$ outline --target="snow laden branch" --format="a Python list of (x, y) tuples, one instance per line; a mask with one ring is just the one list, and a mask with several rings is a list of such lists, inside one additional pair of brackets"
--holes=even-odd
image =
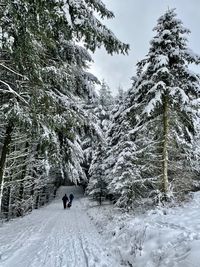
[(0, 92), (6, 93), (10, 93), (17, 97), (18, 98), (23, 102), (28, 105), (27, 101), (22, 97), (13, 89), (11, 87), (9, 84), (1, 80), (0, 79), (0, 83), (1, 83), (7, 87), (9, 89), (7, 90), (6, 90), (2, 88), (0, 88)]
[(16, 74), (18, 76), (22, 77), (26, 80), (28, 80), (28, 78), (26, 76), (22, 75), (10, 68), (1, 63), (0, 62), (0, 66), (8, 70), (14, 74)]

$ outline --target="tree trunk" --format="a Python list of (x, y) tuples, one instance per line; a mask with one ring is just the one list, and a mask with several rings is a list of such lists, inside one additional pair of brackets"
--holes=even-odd
[(32, 183), (31, 188), (30, 195), (32, 199), (31, 207), (30, 205), (28, 209), (28, 210), (32, 211), (34, 208), (35, 203), (34, 203), (33, 199), (34, 199), (35, 190), (35, 186), (34, 179), (29, 181)]
[(4, 214), (6, 219), (9, 220), (11, 216), (11, 186), (9, 185), (6, 189), (4, 195), (3, 193), (4, 197), (4, 204), (2, 210), (2, 211)]
[(35, 209), (38, 209), (39, 208), (40, 200), (40, 192), (37, 192), (35, 203)]
[(167, 96), (164, 96), (163, 107), (163, 138), (164, 136), (163, 145), (163, 171), (162, 190), (164, 193), (165, 198), (167, 197), (168, 187), (168, 143), (169, 125), (168, 108), (168, 100)]
[[(25, 183), (24, 179), (26, 175), (27, 165), (25, 164), (23, 168), (23, 170), (21, 176), (20, 186), (19, 191), (19, 196), (18, 198), (20, 203), (21, 203), (20, 207), (18, 207), (18, 212), (17, 216), (23, 216), (24, 211), (24, 207), (22, 203), (24, 199), (24, 183)], [(28, 153), (28, 150), (29, 144), (26, 140), (25, 149), (25, 153)], [(24, 161), (26, 161), (27, 157), (26, 155), (24, 158)]]
[(6, 130), (4, 142), (0, 159), (0, 211), (1, 213), (2, 200), (3, 196), (4, 182), (4, 173), (6, 162), (7, 155), (9, 151), (9, 146), (11, 142), (11, 135), (13, 128), (12, 124), (10, 123), (9, 123)]

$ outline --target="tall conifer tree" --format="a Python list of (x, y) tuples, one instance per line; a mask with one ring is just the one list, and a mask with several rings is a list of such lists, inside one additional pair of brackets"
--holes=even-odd
[(136, 141), (141, 135), (145, 135), (145, 141), (141, 142), (141, 148), (146, 146), (146, 165), (152, 166), (155, 176), (161, 180), (161, 190), (166, 198), (169, 191), (169, 180), (176, 179), (178, 165), (174, 170), (173, 163), (182, 160), (186, 162), (187, 152), (191, 147), (196, 128), (196, 122), (200, 93), (200, 81), (198, 76), (191, 71), (188, 66), (192, 63), (200, 64), (200, 57), (196, 55), (188, 48), (186, 36), (190, 31), (182, 26), (182, 22), (176, 18), (176, 14), (174, 10), (168, 10), (165, 14), (158, 19), (157, 25), (154, 29), (156, 36), (151, 40), (149, 51), (145, 59), (138, 63), (138, 79), (132, 91), (133, 104), (131, 108), (134, 113), (134, 127), (133, 131), (136, 135)]

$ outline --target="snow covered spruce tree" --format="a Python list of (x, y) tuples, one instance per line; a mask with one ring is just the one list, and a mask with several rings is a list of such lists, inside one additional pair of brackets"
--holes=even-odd
[(139, 178), (138, 170), (136, 164), (135, 152), (136, 148), (134, 141), (134, 137), (131, 133), (132, 128), (129, 120), (127, 111), (124, 104), (113, 113), (112, 122), (109, 129), (108, 134), (108, 143), (107, 156), (105, 160), (106, 164), (106, 176), (108, 183), (108, 191), (112, 196), (115, 201), (116, 205), (128, 209), (132, 207), (134, 202), (140, 198), (139, 191), (140, 187), (138, 182)]
[(132, 134), (135, 134), (136, 142), (139, 149), (142, 153), (138, 154), (138, 158), (143, 169), (143, 178), (151, 180), (152, 188), (160, 190), (164, 199), (168, 198), (170, 193), (169, 182), (175, 187), (175, 191), (180, 192), (176, 185), (181, 183), (185, 184), (187, 180), (187, 172), (190, 167), (190, 158), (193, 139), (196, 129), (196, 124), (197, 112), (199, 107), (200, 87), (200, 81), (198, 76), (189, 69), (188, 64), (193, 63), (199, 64), (200, 56), (194, 54), (187, 46), (186, 34), (190, 31), (182, 26), (182, 22), (176, 18), (176, 14), (174, 10), (168, 10), (165, 14), (158, 19), (158, 23), (154, 30), (157, 33), (150, 43), (150, 49), (145, 59), (138, 63), (138, 75), (136, 83), (132, 90), (132, 105), (130, 108), (130, 115), (132, 116), (133, 126)]
[(127, 210), (131, 208), (142, 196), (141, 189), (144, 185), (141, 182), (140, 170), (137, 166), (137, 162), (135, 138), (134, 134), (131, 133), (133, 129), (130, 114), (131, 99), (128, 92), (124, 101), (124, 94), (120, 94), (116, 102), (111, 114), (111, 121), (108, 128), (106, 135), (106, 144), (104, 148), (105, 152), (103, 162), (104, 160), (104, 173), (103, 178), (107, 185), (107, 196), (114, 201), (116, 205)]
[(89, 172), (90, 178), (91, 176), (87, 189), (88, 194), (98, 201), (101, 206), (103, 200), (107, 195), (107, 181), (106, 183), (104, 172), (105, 174), (105, 165), (104, 161), (105, 155), (105, 147), (104, 147), (102, 142), (100, 143), (99, 143), (96, 150), (90, 167)]
[(84, 117), (87, 118), (82, 128), (81, 139), (81, 146), (83, 150), (84, 154), (84, 161), (82, 165), (87, 177), (87, 181), (85, 181), (85, 185), (87, 185), (89, 178), (89, 169), (96, 150), (99, 142), (104, 142), (105, 140), (103, 129), (102, 130), (97, 110), (99, 105), (99, 101), (98, 96), (95, 92), (95, 94), (87, 100), (83, 106), (83, 111), (84, 109), (85, 113)]
[[(99, 173), (99, 170), (98, 160), (100, 165), (105, 161), (105, 158), (107, 154), (107, 146), (106, 137), (107, 133), (110, 123), (111, 110), (112, 110), (114, 104), (114, 100), (111, 93), (109, 88), (103, 79), (99, 92), (99, 95), (97, 96), (97, 100), (95, 104), (94, 112), (96, 119), (96, 140), (94, 137), (92, 142), (93, 146), (94, 153), (93, 154), (93, 159), (90, 163), (88, 171), (89, 171), (89, 184), (87, 190), (87, 192), (91, 195), (96, 198), (96, 194), (98, 186), (100, 186), (103, 184), (107, 184), (105, 181), (105, 175), (104, 171), (101, 171), (101, 175), (102, 177), (97, 179), (96, 174)], [(101, 182), (99, 182), (99, 179), (101, 179)], [(105, 191), (104, 193), (104, 198), (105, 196)], [(100, 187), (99, 190), (101, 191)], [(100, 157), (99, 159), (97, 158)], [(97, 175), (100, 176), (99, 174)]]
[[(2, 149), (0, 149), (0, 209), (1, 211), (3, 195), (5, 197), (3, 203), (3, 209), (8, 215), (9, 211), (10, 201), (10, 196), (12, 192), (11, 187), (12, 182), (17, 180), (20, 176), (20, 181), (23, 181), (24, 163), (26, 156), (25, 148), (30, 136), (29, 131), (31, 126), (30, 119), (30, 109), (29, 102), (32, 95), (33, 97), (32, 85), (29, 80), (30, 77), (35, 77), (36, 70), (38, 66), (38, 59), (35, 47), (29, 33), (25, 35), (23, 28), (26, 19), (25, 18), (21, 8), (17, 8), (18, 4), (16, 3), (12, 5), (7, 1), (2, 1), (0, 8), (0, 15), (1, 19), (0, 30), (0, 71), (1, 75), (0, 88), (1, 101), (0, 112), (0, 126), (2, 130), (1, 142), (2, 144)], [(21, 157), (20, 169), (14, 169), (17, 167), (12, 164), (8, 167), (8, 161), (11, 157), (15, 163), (19, 163), (16, 159)], [(20, 19), (16, 20), (16, 19), (20, 12), (21, 16)], [(32, 54), (28, 51), (32, 50)], [(13, 176), (9, 174), (13, 172)]]
[(98, 99), (98, 104), (94, 111), (98, 118), (99, 127), (101, 128), (104, 133), (105, 134), (108, 128), (110, 120), (110, 116), (112, 108), (113, 108), (114, 100), (109, 87), (104, 80), (103, 80), (100, 87)]
[(116, 99), (114, 99), (116, 104), (118, 105), (122, 105), (124, 102), (125, 96), (126, 98), (126, 93), (122, 87), (120, 86), (119, 85), (117, 94), (115, 98)]
[[(44, 171), (48, 176), (49, 171), (56, 167), (62, 172), (76, 168), (75, 176), (71, 171), (69, 178), (75, 181), (79, 180), (82, 172), (80, 165), (81, 157), (78, 142), (79, 129), (85, 119), (79, 105), (80, 100), (88, 97), (91, 91), (90, 84), (95, 82), (95, 78), (86, 71), (87, 63), (91, 58), (86, 49), (75, 44), (81, 40), (85, 47), (93, 51), (98, 47), (104, 45), (108, 53), (118, 52), (127, 53), (128, 46), (120, 42), (94, 15), (94, 10), (103, 18), (113, 18), (113, 13), (107, 10), (104, 4), (98, 1), (50, 1), (31, 1), (27, 0), (17, 1), (3, 0), (0, 6), (1, 22), (0, 26), (1, 84), (1, 101), (1, 124), (0, 171), (0, 200), (4, 199), (4, 188), (6, 191), (6, 204), (13, 202), (8, 199), (11, 191), (6, 189), (5, 178), (7, 173), (15, 175), (10, 171), (9, 160), (13, 158), (8, 156), (13, 152), (11, 147), (15, 148), (15, 131), (20, 136), (28, 135), (21, 147), (17, 146), (17, 150), (21, 157), (22, 162), (16, 161), (18, 172), (24, 175), (11, 178), (9, 174), (9, 187), (14, 180), (19, 186), (15, 188), (14, 200), (19, 197), (20, 201), (24, 201), (25, 195), (24, 186), (29, 187), (26, 198), (33, 197), (33, 203), (39, 201), (41, 192), (46, 192), (47, 184), (57, 182), (45, 179)], [(31, 158), (32, 165), (28, 164), (28, 158)]]

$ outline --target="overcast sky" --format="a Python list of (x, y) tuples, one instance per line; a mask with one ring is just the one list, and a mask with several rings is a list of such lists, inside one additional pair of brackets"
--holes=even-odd
[[(144, 58), (148, 51), (149, 47), (149, 42), (155, 34), (152, 30), (156, 25), (158, 18), (169, 8), (176, 8), (177, 17), (182, 20), (184, 26), (190, 29), (191, 33), (188, 38), (189, 42), (189, 47), (196, 53), (200, 54), (200, 0), (103, 0), (107, 7), (114, 12), (116, 18), (104, 22), (115, 34), (120, 40), (126, 43), (129, 43), (131, 49), (128, 56), (118, 55), (110, 56), (102, 49), (97, 51), (92, 55), (95, 62), (91, 67), (91, 71), (100, 79), (105, 79), (113, 92), (116, 92), (120, 84), (126, 90), (131, 87), (131, 82), (130, 78), (135, 74), (135, 66), (138, 61)], [(200, 67), (195, 67), (195, 71), (200, 72)]]

